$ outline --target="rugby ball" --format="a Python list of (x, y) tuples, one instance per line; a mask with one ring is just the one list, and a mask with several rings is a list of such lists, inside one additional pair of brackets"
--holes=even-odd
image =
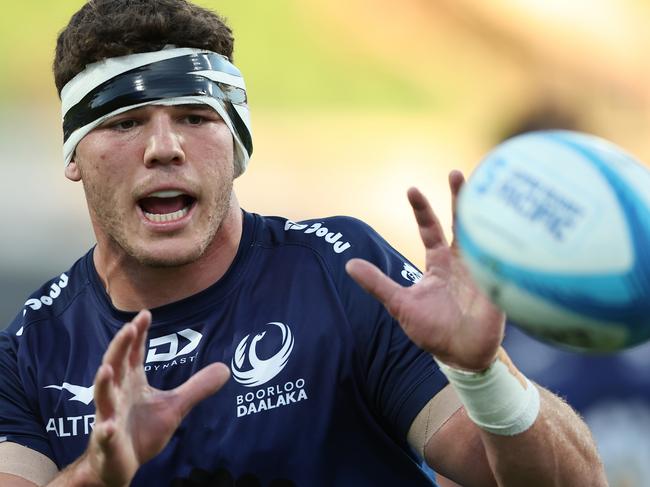
[(499, 145), (485, 157), (464, 186), (459, 196), (456, 218), (456, 237), (464, 260), (476, 282), (493, 301), (506, 312), (509, 321), (542, 340), (580, 351), (611, 352), (635, 345), (650, 339), (650, 171), (617, 146), (598, 137), (572, 131), (541, 131), (517, 136)]

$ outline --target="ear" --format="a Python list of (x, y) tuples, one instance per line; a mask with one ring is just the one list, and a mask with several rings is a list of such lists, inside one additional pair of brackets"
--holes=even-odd
[(65, 176), (72, 181), (77, 182), (81, 180), (81, 172), (76, 162), (73, 159), (65, 168)]

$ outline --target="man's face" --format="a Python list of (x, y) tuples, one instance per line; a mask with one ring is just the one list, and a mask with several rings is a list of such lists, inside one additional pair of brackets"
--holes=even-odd
[(73, 164), (65, 171), (70, 179), (82, 179), (91, 217), (99, 245), (106, 245), (115, 252), (125, 254), (146, 265), (160, 267), (183, 265), (197, 260), (211, 243), (230, 207), (233, 181), (233, 141), (231, 133), (219, 115), (207, 105), (159, 106), (151, 105), (129, 111), (114, 117), (90, 133), (78, 144)]

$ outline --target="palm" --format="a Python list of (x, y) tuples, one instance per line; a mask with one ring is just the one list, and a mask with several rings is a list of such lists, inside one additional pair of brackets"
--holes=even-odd
[(88, 451), (88, 456), (92, 469), (104, 484), (120, 486), (128, 484), (140, 465), (152, 458), (164, 448), (183, 418), (196, 403), (219, 389), (228, 378), (229, 372), (224, 364), (213, 364), (201, 370), (182, 385), (171, 391), (160, 391), (149, 386), (143, 369), (144, 349), (147, 329), (151, 321), (151, 314), (142, 311), (132, 322), (125, 325), (110, 344), (95, 378), (96, 423)]
[[(399, 321), (405, 332), (415, 344), (448, 364), (471, 370), (481, 370), (487, 367), (495, 356), (502, 339), (504, 318), (501, 312), (478, 290), (459, 257), (455, 244), (448, 245), (438, 220), (425, 197), (414, 188), (409, 191), (409, 197), (426, 251), (426, 265), (423, 278), (412, 287), (402, 287), (383, 274), (380, 270), (368, 262), (357, 260), (349, 261), (348, 270), (355, 280), (384, 304), (390, 313)], [(451, 173), (450, 184), (454, 203), (463, 181), (461, 173)]]

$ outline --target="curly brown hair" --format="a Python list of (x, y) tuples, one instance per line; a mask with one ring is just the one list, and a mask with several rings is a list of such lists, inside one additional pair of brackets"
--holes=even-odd
[(215, 13), (184, 0), (91, 0), (73, 15), (69, 23), (58, 36), (53, 69), (55, 81), (59, 96), (64, 85), (88, 65), (106, 58), (159, 50), (168, 45), (206, 49), (225, 55), (231, 60), (234, 42), (231, 29), (227, 26), (224, 19)]

